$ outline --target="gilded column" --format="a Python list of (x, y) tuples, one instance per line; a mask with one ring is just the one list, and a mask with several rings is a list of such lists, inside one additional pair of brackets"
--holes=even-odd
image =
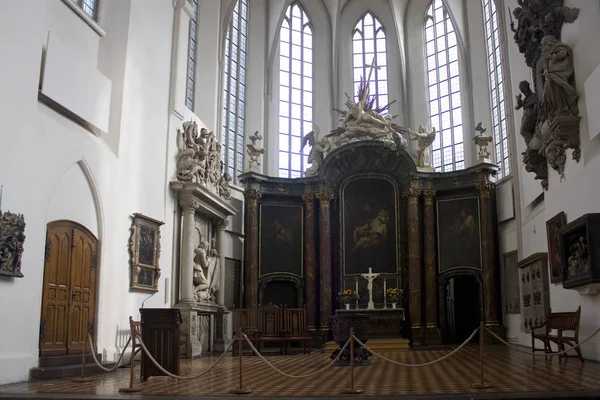
[(259, 271), (258, 248), (259, 241), (258, 200), (262, 195), (257, 189), (250, 189), (244, 192), (246, 203), (245, 260), (244, 283), (244, 299), (245, 297), (244, 307), (250, 308), (258, 306), (258, 275)]
[(320, 290), (320, 329), (324, 331), (330, 330), (330, 318), (332, 314), (332, 298), (331, 265), (331, 239), (330, 216), (330, 202), (333, 198), (333, 194), (325, 188), (321, 188), (319, 192), (316, 193), (316, 197), (319, 201), (319, 245), (320, 257), (319, 261), (320, 275), (320, 280), (319, 284)]
[(499, 325), (497, 313), (498, 298), (496, 291), (496, 267), (495, 256), (493, 211), (491, 197), (491, 192), (494, 188), (494, 184), (486, 179), (477, 184), (481, 206), (481, 229), (482, 267), (484, 314), (485, 323), (489, 326), (495, 326)]
[(408, 221), (408, 246), (409, 290), (409, 306), (411, 326), (413, 345), (417, 346), (422, 344), (423, 327), (421, 305), (422, 307), (421, 276), (421, 260), (420, 237), (420, 226), (419, 197), (422, 190), (415, 188), (410, 188), (407, 193), (408, 199), (408, 210), (407, 215)]
[(316, 296), (317, 292), (316, 281), (316, 245), (314, 204), (315, 196), (308, 186), (303, 196), (305, 205), (304, 212), (305, 223), (304, 224), (304, 266), (305, 288), (305, 296), (308, 330), (315, 330), (317, 325), (317, 311)]
[(224, 305), (225, 301), (225, 256), (224, 252), (225, 234), (226, 229), (228, 225), (228, 219), (216, 220), (216, 243), (217, 251), (219, 255), (219, 289), (217, 293), (217, 303), (220, 305)]
[(424, 223), (424, 258), (425, 280), (425, 316), (426, 340), (428, 345), (436, 344), (440, 344), (441, 339), (439, 329), (437, 325), (437, 294), (435, 233), (435, 223), (434, 200), (437, 191), (430, 189), (426, 189), (423, 191), (424, 203), (424, 209), (423, 213)]
[(180, 204), (183, 209), (182, 234), (180, 276), (180, 302), (187, 303), (191, 303), (195, 302), (194, 293), (193, 277), (194, 271), (194, 252), (196, 243), (194, 242), (195, 234), (195, 215), (196, 209), (200, 207), (200, 202), (196, 199), (190, 196), (186, 196), (180, 200)]

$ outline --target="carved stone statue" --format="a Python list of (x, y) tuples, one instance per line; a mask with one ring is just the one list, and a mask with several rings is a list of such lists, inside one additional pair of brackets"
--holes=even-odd
[(228, 172), (224, 172), (220, 179), (219, 180), (218, 192), (219, 196), (227, 200), (231, 199), (231, 190), (229, 185), (232, 180)]
[(574, 72), (572, 51), (570, 47), (559, 41), (551, 35), (546, 35), (541, 41), (542, 56), (546, 65), (544, 72), (545, 81), (543, 95), (543, 105), (545, 113), (550, 117), (557, 114), (574, 115), (578, 115), (578, 105), (577, 107), (578, 94), (574, 86), (573, 78)]
[(194, 120), (182, 123), (183, 129), (178, 132), (179, 150), (176, 167), (178, 180), (185, 181), (194, 182), (199, 184), (225, 199), (229, 199), (229, 191), (225, 189), (228, 185), (229, 180), (222, 175), (221, 146), (213, 132), (203, 128), (199, 129), (198, 125)]
[(482, 126), (482, 122), (479, 122), (475, 128), (475, 129), (479, 134), (474, 135), (473, 140), (479, 148), (478, 155), (479, 161), (485, 162), (489, 161), (490, 152), (486, 149), (490, 142), (491, 143), (493, 139), (492, 135), (485, 135), (486, 129)]
[(21, 270), (21, 259), (23, 251), (23, 246), (25, 238), (25, 221), (23, 215), (0, 211), (0, 275), (6, 275), (16, 277), (23, 277)]
[(414, 156), (416, 163), (417, 167), (431, 167), (431, 146), (434, 141), (436, 137), (436, 131), (435, 126), (429, 133), (423, 125), (420, 125), (416, 133), (409, 128), (407, 128), (406, 131), (409, 139), (417, 141), (418, 149), (414, 152)]
[(304, 148), (308, 143), (311, 147), (308, 157), (308, 162), (312, 166), (305, 171), (305, 176), (312, 176), (316, 175), (321, 165), (325, 155), (329, 150), (331, 146), (329, 141), (326, 137), (319, 138), (320, 129), (317, 124), (313, 123), (313, 130), (304, 136), (302, 140), (301, 147)]
[(524, 139), (527, 146), (528, 146), (533, 137), (535, 131), (535, 127), (538, 119), (538, 112), (537, 108), (538, 100), (536, 94), (531, 90), (529, 82), (524, 80), (519, 83), (520, 94), (516, 96), (516, 103), (515, 110), (523, 109), (523, 113), (521, 121), (520, 134)]
[(194, 260), (194, 276), (193, 280), (195, 288), (195, 297), (197, 301), (204, 302), (214, 302), (214, 294), (218, 288), (219, 276), (219, 255), (215, 248), (209, 250), (209, 243), (203, 239), (194, 251), (195, 255)]
[(260, 147), (255, 143), (259, 140), (262, 140), (262, 136), (257, 131), (252, 135), (250, 137), (251, 143), (246, 144), (247, 152), (248, 156), (250, 157), (249, 162), (249, 168), (252, 170), (255, 165), (257, 167), (261, 165), (259, 157), (264, 154), (265, 149)]

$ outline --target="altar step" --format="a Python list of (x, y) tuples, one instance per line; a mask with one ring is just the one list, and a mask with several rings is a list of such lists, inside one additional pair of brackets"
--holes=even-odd
[[(376, 352), (405, 352), (409, 351), (409, 340), (404, 338), (391, 338), (389, 339), (371, 339), (366, 343), (369, 348)], [(325, 348), (325, 353), (327, 354), (332, 352), (338, 348), (338, 344), (333, 341), (331, 341), (326, 343)]]

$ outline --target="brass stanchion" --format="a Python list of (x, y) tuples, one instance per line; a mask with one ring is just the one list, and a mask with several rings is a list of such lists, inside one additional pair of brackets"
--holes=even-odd
[(90, 382), (93, 380), (90, 378), (85, 376), (85, 356), (86, 344), (85, 340), (83, 340), (82, 345), (82, 355), (81, 372), (81, 376), (72, 380), (74, 382)]
[(243, 371), (242, 364), (243, 366), (242, 357), (242, 348), (243, 334), (242, 329), (243, 328), (239, 327), (237, 337), (238, 342), (239, 362), (239, 389), (234, 389), (229, 392), (231, 394), (250, 394), (253, 390), (243, 388)]
[(492, 387), (492, 386), (484, 381), (484, 346), (485, 324), (483, 320), (480, 323), (480, 382), (472, 384), (472, 388), (477, 389), (488, 389)]
[(350, 389), (345, 389), (340, 392), (342, 394), (358, 394), (363, 392), (363, 390), (354, 388), (354, 378), (355, 356), (355, 334), (354, 327), (351, 327), (350, 332), (350, 370), (351, 374), (350, 381)]
[(143, 389), (133, 387), (134, 376), (135, 356), (135, 345), (136, 333), (133, 328), (131, 334), (132, 332), (131, 343), (132, 349), (130, 359), (130, 380), (129, 387), (121, 388), (117, 391), (124, 393), (140, 392)]

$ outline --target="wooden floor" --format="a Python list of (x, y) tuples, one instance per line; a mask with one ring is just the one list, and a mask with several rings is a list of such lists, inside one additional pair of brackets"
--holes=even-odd
[[(364, 395), (404, 395), (496, 392), (500, 393), (537, 391), (542, 392), (600, 390), (600, 363), (586, 361), (583, 365), (576, 359), (559, 362), (557, 358), (547, 362), (542, 358), (532, 361), (531, 357), (501, 345), (486, 346), (485, 379), (493, 387), (484, 391), (473, 389), (471, 385), (479, 381), (478, 345), (469, 345), (452, 357), (431, 366), (416, 368), (401, 367), (373, 356), (371, 366), (356, 367), (356, 387), (364, 390)], [(244, 387), (252, 390), (252, 396), (279, 396), (318, 397), (339, 396), (340, 391), (348, 386), (350, 369), (346, 367), (333, 367), (311, 378), (299, 379), (285, 377), (280, 375), (255, 356), (244, 356), (243, 360), (244, 376)], [(176, 380), (165, 377), (152, 377), (146, 382), (137, 381), (135, 385), (142, 388), (142, 395), (168, 395), (170, 399), (175, 396), (224, 395), (238, 386), (238, 359), (227, 356), (211, 371), (202, 377), (191, 380)], [(67, 394), (118, 395), (118, 389), (128, 386), (129, 368), (120, 368), (118, 372), (93, 376), (94, 381), (87, 383), (77, 383), (67, 380), (20, 383), (0, 386), (0, 396), (37, 393)], [(328, 354), (320, 352), (309, 355), (268, 356), (268, 360), (286, 373), (295, 375), (306, 374), (324, 367), (330, 362)], [(433, 360), (449, 352), (448, 351), (414, 351), (385, 353), (385, 357), (405, 363), (421, 363)], [(208, 357), (194, 360), (182, 360), (182, 375), (197, 374), (217, 358)], [(136, 377), (139, 377), (139, 365), (136, 365)]]

